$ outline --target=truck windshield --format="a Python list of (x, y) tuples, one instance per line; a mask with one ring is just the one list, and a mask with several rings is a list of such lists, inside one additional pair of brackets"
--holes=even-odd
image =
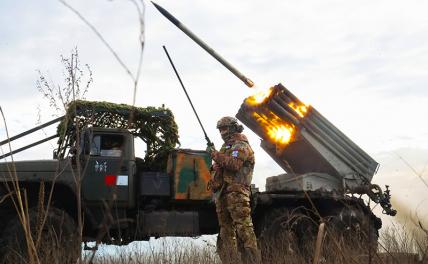
[(90, 155), (94, 156), (117, 157), (121, 157), (122, 153), (124, 140), (122, 135), (97, 135), (95, 134), (92, 139)]

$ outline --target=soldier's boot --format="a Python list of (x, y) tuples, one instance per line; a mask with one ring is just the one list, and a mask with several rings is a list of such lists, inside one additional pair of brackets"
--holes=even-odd
[(241, 264), (240, 258), (238, 252), (235, 239), (231, 240), (230, 239), (228, 243), (224, 241), (223, 240), (220, 235), (219, 235), (217, 239), (217, 252), (220, 258), (222, 264)]
[(256, 248), (250, 248), (246, 247), (243, 252), (244, 256), (242, 256), (243, 262), (245, 264), (262, 264), (262, 262), (260, 250), (259, 250)]

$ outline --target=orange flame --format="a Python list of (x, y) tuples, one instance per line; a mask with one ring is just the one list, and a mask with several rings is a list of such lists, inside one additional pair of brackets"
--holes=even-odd
[(298, 105), (293, 102), (291, 102), (287, 105), (290, 106), (300, 117), (304, 117), (306, 114), (308, 110), (308, 105), (303, 105), (305, 104)]
[(272, 88), (267, 89), (269, 90), (256, 90), (256, 92), (251, 96), (246, 99), (246, 102), (251, 105), (256, 105), (260, 104), (268, 97), (269, 97), (272, 92)]
[(277, 143), (285, 145), (290, 142), (294, 133), (294, 127), (291, 125), (283, 121), (277, 116), (274, 113), (270, 112), (268, 116), (254, 112), (253, 115), (257, 121), (265, 130), (270, 139)]

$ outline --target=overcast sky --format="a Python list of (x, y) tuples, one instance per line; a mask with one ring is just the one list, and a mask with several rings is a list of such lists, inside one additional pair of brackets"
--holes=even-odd
[[(428, 190), (417, 175), (404, 163), (403, 158), (428, 182), (428, 172), (423, 171), (428, 161), (428, 15), (428, 1), (361, 0), (357, 1), (296, 1), (200, 0), (162, 1), (158, 2), (260, 87), (268, 87), (281, 82), (302, 100), (312, 105), (381, 164), (380, 170), (372, 182), (391, 185), (393, 195), (412, 210), (428, 208)], [(88, 63), (93, 71), (94, 80), (86, 99), (131, 104), (133, 92), (132, 81), (103, 44), (79, 18), (57, 1), (2, 0), (0, 4), (0, 105), (5, 113), (11, 136), (35, 125), (40, 107), (42, 120), (47, 121), (53, 118), (47, 103), (36, 89), (37, 70), (41, 70), (55, 83), (62, 83), (62, 69), (60, 55), (68, 56), (73, 48), (77, 46), (82, 64)], [(136, 101), (138, 106), (159, 106), (163, 103), (174, 112), (179, 129), (181, 143), (184, 148), (205, 149), (205, 141), (197, 122), (162, 49), (162, 44), (167, 46), (211, 139), (220, 147), (221, 140), (215, 128), (216, 121), (223, 115), (235, 115), (241, 103), (251, 92), (245, 85), (163, 17), (146, 1), (144, 61)], [(102, 34), (132, 71), (136, 70), (139, 53), (138, 33), (139, 29), (137, 12), (131, 1), (71, 0), (67, 2), (81, 12)], [(246, 133), (255, 149), (257, 163), (253, 182), (262, 187), (266, 177), (281, 173), (281, 169), (258, 146), (259, 138), (246, 128)], [(50, 158), (55, 142), (16, 155), (16, 159)], [(40, 133), (14, 144), (15, 148), (44, 136)], [(1, 139), (6, 138), (3, 122), (0, 128)]]

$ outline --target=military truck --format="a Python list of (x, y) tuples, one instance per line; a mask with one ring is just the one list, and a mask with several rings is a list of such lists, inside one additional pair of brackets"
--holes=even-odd
[[(58, 148), (54, 151), (52, 160), (42, 160), (7, 162), (0, 163), (0, 224), (0, 249), (3, 256), (8, 252), (17, 252), (23, 255), (27, 254), (26, 240), (29, 232), (42, 246), (44, 240), (49, 241), (48, 234), (61, 234), (63, 240), (49, 245), (50, 249), (68, 248), (66, 254), (71, 262), (76, 259), (81, 249), (76, 235), (79, 220), (83, 227), (81, 235), (83, 242), (95, 241), (99, 243), (125, 245), (133, 241), (147, 240), (151, 237), (176, 236), (195, 236), (218, 233), (218, 227), (212, 193), (209, 189), (211, 158), (203, 147), (199, 150), (179, 148), (178, 128), (171, 111), (164, 107), (149, 107), (143, 108), (103, 102), (75, 101), (69, 105), (66, 115), (1, 142), (2, 145), (59, 121), (57, 134), (2, 156), (3, 158), (58, 136)], [(301, 103), (280, 84), (259, 106), (249, 104), (251, 98), (246, 98), (236, 116), (263, 139), (261, 145), (287, 173), (267, 178), (266, 190), (262, 192), (252, 185), (252, 214), (256, 233), (261, 243), (270, 243), (280, 238), (293, 239), (302, 244), (307, 237), (315, 235), (320, 222), (330, 223), (332, 228), (357, 234), (369, 232), (374, 244), (381, 225), (380, 219), (374, 215), (361, 197), (353, 197), (353, 193), (368, 194), (372, 201), (379, 203), (387, 214), (394, 215), (389, 202), (389, 191), (383, 193), (378, 186), (371, 185), (370, 181), (379, 165), (310, 106), (305, 117), (298, 117), (298, 111), (288, 108), (280, 111), (277, 105), (266, 106), (280, 97)], [(256, 111), (261, 117), (266, 109), (288, 115), (295, 119), (295, 134), (287, 144), (278, 143), (269, 137), (265, 124), (255, 117)], [(137, 157), (135, 153), (137, 140), (144, 142), (146, 146), (144, 157)], [(22, 215), (28, 215), (27, 225), (31, 231), (23, 227)], [(331, 140), (328, 135), (338, 137)], [(272, 115), (267, 120), (274, 120)]]

